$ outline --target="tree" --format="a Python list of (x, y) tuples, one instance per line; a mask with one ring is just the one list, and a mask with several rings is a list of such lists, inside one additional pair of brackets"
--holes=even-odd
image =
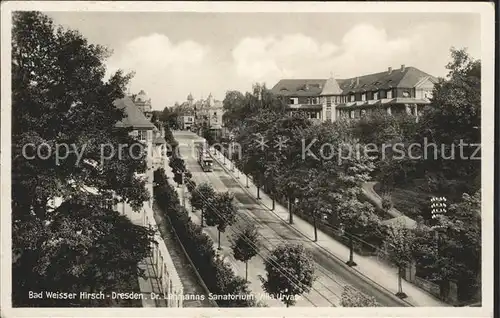
[(332, 216), (333, 212), (335, 209), (331, 194), (336, 190), (332, 186), (329, 176), (325, 173), (321, 173), (315, 169), (309, 169), (308, 174), (306, 179), (307, 183), (305, 187), (301, 188), (302, 196), (300, 203), (301, 209), (311, 215), (313, 220), (314, 236), (314, 242), (318, 241), (317, 226), (318, 218), (322, 221), (324, 216)]
[(240, 122), (244, 119), (245, 113), (241, 111), (245, 102), (245, 96), (241, 93), (237, 91), (228, 91), (223, 102), (223, 107), (224, 111), (223, 118), (224, 125), (230, 129), (236, 128)]
[[(480, 188), (480, 173), (481, 169), (480, 151), (475, 155), (475, 159), (471, 157), (476, 151), (476, 145), (481, 143), (481, 61), (472, 59), (465, 49), (458, 50), (452, 47), (451, 52), (452, 61), (446, 66), (449, 71), (446, 79), (441, 79), (435, 84), (430, 106), (425, 109), (421, 119), (419, 133), (416, 141), (422, 143), (425, 137), (431, 143), (439, 145), (437, 151), (437, 160), (422, 160), (419, 169), (426, 172), (430, 175), (440, 175), (447, 180), (461, 180), (449, 186), (466, 186), (466, 190), (460, 192), (473, 193)], [(456, 148), (462, 143), (461, 149), (451, 149)]]
[(356, 289), (349, 285), (345, 285), (341, 297), (341, 307), (380, 307), (374, 297), (368, 296)]
[(296, 301), (296, 297), (305, 293), (309, 292), (315, 279), (314, 274), (314, 264), (312, 256), (302, 245), (288, 244), (284, 245), (280, 245), (274, 249), (265, 261), (265, 266), (267, 274), (266, 279), (261, 278), (263, 289), (269, 294), (281, 299), (287, 306), (294, 305)]
[(251, 293), (248, 285), (248, 281), (238, 276), (234, 276), (231, 282), (227, 286), (227, 294), (241, 296), (239, 297), (235, 297), (235, 299), (231, 301), (231, 307), (253, 307), (257, 306), (255, 299), (251, 297)]
[(345, 263), (350, 266), (354, 266), (358, 265), (353, 261), (354, 239), (358, 240), (360, 236), (364, 235), (375, 227), (377, 227), (380, 222), (376, 214), (374, 214), (374, 208), (369, 202), (361, 202), (355, 198), (345, 198), (344, 198), (338, 206), (339, 216), (345, 234), (349, 240), (349, 260)]
[(235, 259), (240, 261), (245, 262), (245, 280), (248, 280), (248, 261), (252, 258), (258, 254), (259, 250), (258, 243), (259, 245), (259, 235), (256, 227), (254, 224), (250, 224), (240, 232), (235, 234), (232, 239), (231, 246)]
[(202, 127), (202, 136), (206, 141), (209, 146), (213, 145), (216, 141), (215, 137), (213, 133), (207, 125), (206, 125)]
[(213, 199), (208, 206), (206, 212), (206, 224), (209, 226), (217, 226), (218, 234), (218, 249), (221, 250), (220, 242), (220, 238), (221, 232), (225, 232), (227, 226), (230, 226), (235, 223), (237, 210), (236, 206), (234, 203), (234, 195), (229, 192), (223, 192), (221, 193), (216, 193)]
[(177, 186), (184, 184), (184, 174), (186, 173), (187, 169), (186, 169), (184, 160), (178, 156), (173, 156), (170, 161), (169, 164), (172, 169), (172, 171), (174, 175), (174, 181), (179, 185)]
[(163, 122), (166, 126), (172, 129), (179, 129), (178, 125), (180, 114), (179, 110), (175, 107), (171, 108), (169, 107), (165, 107), (159, 116), (159, 120)]
[(474, 195), (464, 194), (461, 201), (451, 204), (448, 214), (440, 216), (434, 227), (420, 227), (416, 233), (416, 241), (414, 255), (417, 265), (424, 272), (428, 273), (425, 278), (435, 281), (442, 286), (443, 294), (445, 294), (447, 283), (451, 280), (456, 281), (458, 286), (458, 298), (462, 301), (478, 300), (481, 283), (480, 275), (481, 271), (481, 198), (479, 190)]
[(205, 213), (208, 209), (215, 196), (215, 191), (213, 187), (208, 183), (202, 183), (197, 186), (191, 194), (191, 205), (193, 209), (197, 209), (201, 211), (201, 225), (203, 228), (203, 222), (205, 215)]
[(402, 289), (402, 277), (404, 274), (406, 269), (411, 263), (413, 259), (413, 252), (415, 245), (415, 239), (413, 231), (409, 229), (402, 224), (398, 224), (393, 226), (389, 226), (387, 230), (386, 243), (388, 254), (391, 261), (398, 269), (398, 291), (395, 295), (401, 298), (406, 298), (407, 296)]
[[(13, 16), (12, 61), (12, 210), (13, 272), (13, 306), (42, 305), (46, 300), (27, 299), (28, 291), (41, 290), (116, 290), (118, 281), (137, 279), (140, 272), (136, 261), (148, 253), (147, 233), (134, 226), (130, 222), (104, 206), (109, 203), (126, 202), (137, 212), (149, 198), (144, 181), (134, 175), (146, 167), (145, 156), (122, 150), (121, 160), (104, 160), (101, 145), (112, 145), (115, 150), (122, 144), (131, 145), (137, 142), (127, 130), (115, 126), (125, 116), (113, 103), (124, 96), (124, 89), (131, 76), (118, 71), (105, 81), (105, 59), (110, 55), (105, 47), (91, 44), (77, 32), (56, 27), (51, 19), (39, 12), (15, 12)], [(36, 155), (36, 148), (45, 144), (44, 158)], [(62, 198), (62, 204), (58, 206), (48, 204), (55, 198)], [(95, 195), (89, 195), (89, 189), (94, 189)], [(116, 268), (109, 268), (107, 264), (114, 264)]]
[[(102, 208), (99, 196), (89, 195), (88, 197), (65, 201), (57, 210), (57, 217), (47, 225), (33, 222), (16, 224), (14, 228), (19, 235), (13, 237), (14, 246), (23, 246), (28, 247), (22, 252), (22, 256), (13, 268), (13, 299), (34, 306), (65, 307), (71, 305), (68, 300), (44, 299), (35, 300), (27, 298), (26, 291), (59, 290), (75, 290), (93, 292), (102, 291), (107, 292), (116, 291), (123, 282), (144, 274), (137, 264), (149, 255), (153, 235), (153, 231), (141, 226), (132, 224), (128, 218), (115, 211)], [(105, 301), (94, 301), (86, 304), (93, 306), (105, 306)], [(32, 231), (37, 231), (36, 240), (32, 240)], [(85, 305), (85, 302), (78, 302), (73, 305)], [(36, 275), (30, 274), (34, 271)]]

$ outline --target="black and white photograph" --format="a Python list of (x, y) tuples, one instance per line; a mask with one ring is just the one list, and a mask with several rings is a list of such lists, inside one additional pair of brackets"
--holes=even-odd
[(375, 316), (422, 316), (489, 317), (493, 316), (494, 5), (487, 2), (322, 2), (87, 2), (16, 1), (2, 3), (1, 201), (1, 285), (2, 317), (94, 316), (88, 309), (105, 316)]

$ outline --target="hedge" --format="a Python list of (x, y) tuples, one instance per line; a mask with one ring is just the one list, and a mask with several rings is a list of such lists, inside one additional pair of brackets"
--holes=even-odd
[[(213, 245), (215, 244), (210, 237), (204, 233), (199, 225), (192, 222), (186, 209), (180, 205), (179, 197), (174, 187), (169, 184), (163, 169), (158, 169), (154, 175), (155, 179), (154, 196), (165, 217), (169, 218), (185, 249), (210, 292), (216, 295), (223, 295), (250, 294), (247, 283), (240, 277), (236, 276), (230, 266), (217, 257)], [(254, 298), (250, 296), (231, 300), (215, 299), (219, 306), (224, 307), (251, 307), (256, 305)]]

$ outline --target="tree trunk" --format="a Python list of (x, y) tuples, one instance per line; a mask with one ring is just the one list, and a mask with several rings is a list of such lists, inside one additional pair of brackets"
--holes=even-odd
[(350, 251), (349, 261), (352, 262), (353, 262), (353, 240), (351, 236), (350, 241), (349, 247)]
[(218, 250), (221, 250), (220, 240), (221, 234), (220, 230), (218, 230)]
[(245, 263), (245, 279), (248, 283), (248, 259)]
[(292, 210), (291, 199), (289, 198), (287, 198), (287, 201), (289, 213), (289, 223), (292, 224), (293, 224), (293, 215)]
[(313, 214), (313, 218), (314, 234), (314, 242), (317, 242), (318, 239), (317, 234), (317, 228), (316, 217), (316, 213)]
[(396, 294), (396, 296), (402, 299), (408, 298), (407, 297), (407, 295), (403, 292), (402, 283), (402, 278), (404, 270), (404, 268), (400, 267), (398, 267), (398, 291)]
[(248, 177), (248, 175), (246, 175), (246, 188), (249, 188)]
[(402, 273), (401, 268), (399, 268), (398, 273), (398, 293), (403, 293), (402, 286), (402, 275), (401, 275)]
[(275, 200), (273, 196), (272, 201), (272, 209), (274, 212), (275, 208)]
[(353, 240), (352, 236), (350, 236), (349, 241), (349, 259), (346, 263), (347, 265), (352, 267), (358, 265), (354, 262), (353, 257)]
[(201, 225), (199, 226), (204, 227), (203, 220), (204, 222), (204, 210), (202, 207), (201, 212)]
[(260, 188), (261, 187), (257, 186), (257, 199), (260, 199)]

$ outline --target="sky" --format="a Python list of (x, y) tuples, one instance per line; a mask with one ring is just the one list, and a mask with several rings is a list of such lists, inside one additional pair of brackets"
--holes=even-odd
[(109, 75), (118, 69), (136, 72), (129, 86), (131, 94), (143, 89), (151, 99), (153, 109), (160, 110), (177, 102), (182, 103), (190, 92), (195, 99), (205, 98), (211, 93), (215, 99), (222, 100), (228, 90), (250, 91), (253, 83), (264, 83), (270, 88), (283, 78), (328, 78), (332, 73), (335, 78), (344, 78), (384, 71), (389, 67), (398, 68), (403, 64), (415, 67), (434, 76), (446, 76), (445, 66), (450, 60), (450, 47), (467, 48), (472, 57), (480, 59), (480, 14), (456, 13), (248, 13), (169, 12), (46, 12), (58, 25), (77, 30), (92, 43), (104, 45), (114, 52), (106, 62)]

